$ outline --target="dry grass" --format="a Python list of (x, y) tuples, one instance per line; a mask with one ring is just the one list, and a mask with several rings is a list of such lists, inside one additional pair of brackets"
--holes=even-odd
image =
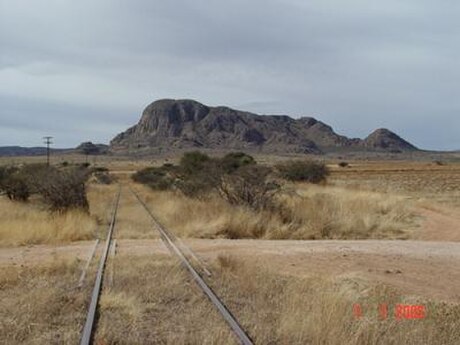
[(11, 246), (46, 243), (58, 243), (90, 239), (95, 238), (97, 226), (96, 220), (84, 212), (76, 211), (71, 211), (64, 214), (52, 214), (32, 204), (23, 204), (10, 201), (4, 198), (0, 198), (0, 246)]
[(95, 338), (95, 344), (234, 344), (234, 339), (224, 322), (174, 258), (167, 256), (155, 255), (153, 256), (119, 257), (115, 258), (114, 283), (112, 287), (105, 290), (101, 297), (101, 313)]
[[(239, 258), (229, 255), (221, 255), (212, 264), (213, 276), (208, 279), (213, 288), (226, 304), (257, 344), (343, 344), (347, 345), (408, 344), (438, 344), (455, 345), (460, 336), (460, 306), (442, 304), (407, 296), (402, 296), (395, 290), (379, 284), (372, 284), (352, 276), (328, 277), (309, 275), (302, 277), (286, 275), (269, 269), (269, 262), (247, 258)], [(95, 344), (237, 344), (227, 326), (195, 284), (173, 258), (163, 255), (125, 256), (115, 258), (114, 285), (106, 286), (101, 298), (101, 312), (95, 340)], [(393, 315), (394, 306), (399, 303), (425, 305), (428, 311), (426, 319), (412, 320), (396, 320)], [(382, 321), (376, 309), (381, 302), (389, 306), (389, 317)], [(362, 306), (364, 317), (356, 320), (352, 306), (358, 302)]]
[(317, 238), (352, 239), (360, 239), (371, 238), (375, 239), (392, 238), (408, 238), (413, 227), (413, 212), (405, 197), (364, 191), (357, 191), (341, 188), (301, 184), (295, 186), (296, 197), (283, 195), (282, 202), (291, 216), (291, 221), (294, 225), (295, 231), (276, 231), (270, 234), (269, 238), (290, 238), (294, 239)]
[(121, 239), (151, 239), (159, 237), (158, 233), (159, 232), (152, 228), (152, 223), (150, 217), (132, 193), (125, 187), (122, 191), (117, 218), (115, 237)]
[(456, 163), (451, 163), (441, 166), (436, 165), (432, 163), (420, 163), (416, 164), (400, 163), (389, 163), (352, 165), (352, 168), (339, 169), (335, 169), (330, 178), (331, 184), (356, 190), (364, 190), (403, 195), (416, 199), (428, 200), (450, 206), (460, 207), (460, 164)]
[[(270, 262), (221, 254), (211, 265), (214, 273), (209, 282), (257, 344), (320, 344), (339, 345), (416, 344), (427, 345), (436, 344), (455, 345), (460, 337), (460, 306), (437, 303), (408, 296), (400, 296), (397, 291), (381, 285), (375, 285), (351, 276), (330, 278), (314, 275), (299, 277), (275, 272), (269, 268)], [(110, 275), (113, 266), (113, 285), (109, 286), (106, 278), (100, 302), (100, 316), (95, 337), (95, 344), (237, 344), (227, 326), (195, 284), (173, 258), (159, 254), (142, 256), (117, 256), (107, 269)], [(3, 267), (0, 273), (0, 332), (4, 344), (73, 344), (78, 342), (86, 313), (91, 287), (89, 279), (82, 291), (73, 289), (78, 279), (81, 264), (75, 261), (56, 261), (44, 265), (25, 267)], [(428, 309), (427, 318), (419, 320), (396, 320), (391, 313), (396, 303), (423, 304)], [(379, 318), (377, 308), (380, 303), (388, 304), (390, 313), (385, 321)], [(362, 306), (364, 315), (362, 319), (355, 319), (352, 309), (355, 302)], [(96, 264), (92, 264), (90, 276), (94, 276)]]
[(56, 213), (51, 213), (44, 209), (36, 199), (26, 203), (13, 202), (4, 197), (0, 197), (0, 246), (17, 246), (35, 244), (53, 244), (64, 243), (81, 240), (87, 240), (104, 236), (105, 230), (109, 220), (113, 201), (116, 194), (117, 186), (90, 185), (88, 189), (88, 197), (90, 205), (90, 214), (77, 210), (73, 210), (62, 214)]
[(412, 213), (404, 198), (334, 187), (299, 184), (292, 187), (290, 192), (286, 191), (279, 198), (280, 208), (274, 212), (263, 211), (257, 212), (244, 207), (232, 206), (216, 196), (206, 200), (193, 200), (171, 192), (143, 192), (151, 207), (162, 222), (180, 236), (189, 237), (212, 238), (220, 237), (233, 238), (298, 239), (340, 238), (345, 239), (384, 238), (408, 238), (412, 229)]
[[(214, 271), (219, 273), (213, 278), (212, 284), (216, 291), (220, 295), (258, 344), (333, 344), (360, 345), (383, 344), (457, 344), (460, 337), (460, 306), (435, 303), (398, 295), (397, 291), (381, 285), (369, 285), (364, 281), (342, 277), (333, 279), (319, 276), (295, 277), (272, 273), (267, 267), (268, 263), (241, 259), (231, 256), (220, 256), (214, 267)], [(393, 316), (392, 311), (396, 303), (421, 304), (426, 306), (428, 314), (426, 319), (412, 320), (396, 320)], [(387, 320), (380, 319), (377, 310), (379, 303), (388, 303), (389, 313)], [(359, 303), (363, 307), (364, 315), (363, 319), (356, 319), (352, 311), (354, 303)]]
[(81, 290), (74, 289), (77, 283), (80, 272), (80, 264), (76, 261), (66, 261), (58, 260), (46, 264), (26, 267), (13, 266), (3, 267), (0, 271), (0, 332), (1, 336), (0, 343), (9, 345), (22, 344), (77, 344), (80, 337), (80, 331), (86, 315), (86, 306), (90, 292), (90, 285)]
[(87, 195), (90, 207), (90, 214), (96, 218), (99, 223), (108, 225), (116, 195), (118, 190), (118, 186), (116, 184), (108, 185), (88, 184)]

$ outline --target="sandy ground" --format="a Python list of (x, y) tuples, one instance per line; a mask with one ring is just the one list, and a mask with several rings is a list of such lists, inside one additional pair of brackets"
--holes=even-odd
[(419, 233), (418, 239), (432, 241), (460, 241), (460, 211), (457, 209), (444, 207), (441, 209), (436, 209), (420, 208), (419, 213), (423, 219)]
[[(228, 240), (224, 239), (214, 240), (195, 239), (183, 241), (206, 263), (211, 263), (220, 255), (233, 255), (250, 260), (264, 262), (270, 269), (290, 275), (309, 275), (313, 273), (383, 282), (395, 287), (404, 294), (460, 303), (460, 243), (450, 242), (415, 241), (378, 241), (374, 240), (356, 241), (298, 241), (284, 240), (280, 241), (256, 240)], [(61, 258), (78, 258), (85, 261), (95, 243), (87, 241), (64, 246), (55, 246), (41, 245), (19, 248), (5, 248), (0, 250), (0, 264), (30, 265), (47, 260), (55, 260)], [(149, 255), (169, 252), (160, 240), (117, 240), (117, 255)]]

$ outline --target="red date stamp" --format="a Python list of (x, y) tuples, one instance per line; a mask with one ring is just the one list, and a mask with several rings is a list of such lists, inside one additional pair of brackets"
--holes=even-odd
[[(397, 304), (396, 304), (392, 313), (395, 319), (400, 320), (407, 319), (422, 319), (426, 317), (426, 309), (424, 305)], [(379, 318), (383, 320), (387, 319), (389, 315), (389, 309), (388, 304), (384, 303), (378, 304), (377, 313)], [(354, 304), (352, 311), (355, 318), (358, 319), (362, 318), (364, 315), (364, 310), (360, 304)]]

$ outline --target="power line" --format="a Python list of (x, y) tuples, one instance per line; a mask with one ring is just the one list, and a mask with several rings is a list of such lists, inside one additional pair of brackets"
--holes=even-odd
[(49, 167), (50, 163), (50, 146), (53, 142), (52, 141), (53, 137), (51, 136), (44, 136), (43, 138), (45, 145), (46, 143), (47, 149), (47, 164)]

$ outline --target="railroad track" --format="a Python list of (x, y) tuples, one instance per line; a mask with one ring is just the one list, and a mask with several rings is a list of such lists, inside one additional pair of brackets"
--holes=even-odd
[[(184, 268), (192, 277), (198, 286), (224, 319), (234, 334), (239, 343), (245, 345), (252, 345), (253, 343), (251, 339), (238, 321), (221, 300), (201, 276), (184, 253), (176, 243), (179, 239), (161, 224), (156, 218), (146, 204), (133, 189), (129, 188), (132, 193), (146, 211), (151, 219), (154, 227), (160, 234), (162, 240), (170, 251), (177, 257)], [(99, 298), (103, 284), (104, 272), (109, 251), (111, 244), (121, 192), (121, 186), (120, 186), (114, 203), (111, 220), (104, 249), (99, 265), (84, 328), (83, 328), (80, 345), (88, 345), (92, 343), (93, 336), (97, 321), (96, 317)], [(182, 243), (181, 244), (185, 251), (201, 264), (190, 249)], [(205, 274), (210, 275), (210, 272), (204, 268)]]
[(87, 345), (91, 343), (94, 328), (96, 319), (96, 315), (98, 303), (103, 281), (103, 277), (106, 263), (112, 239), (113, 232), (115, 225), (116, 220), (116, 216), (118, 209), (121, 192), (121, 185), (118, 190), (115, 202), (113, 208), (111, 220), (104, 249), (99, 265), (94, 286), (91, 297), (91, 301), (89, 306), (87, 315), (81, 338), (80, 345)]

